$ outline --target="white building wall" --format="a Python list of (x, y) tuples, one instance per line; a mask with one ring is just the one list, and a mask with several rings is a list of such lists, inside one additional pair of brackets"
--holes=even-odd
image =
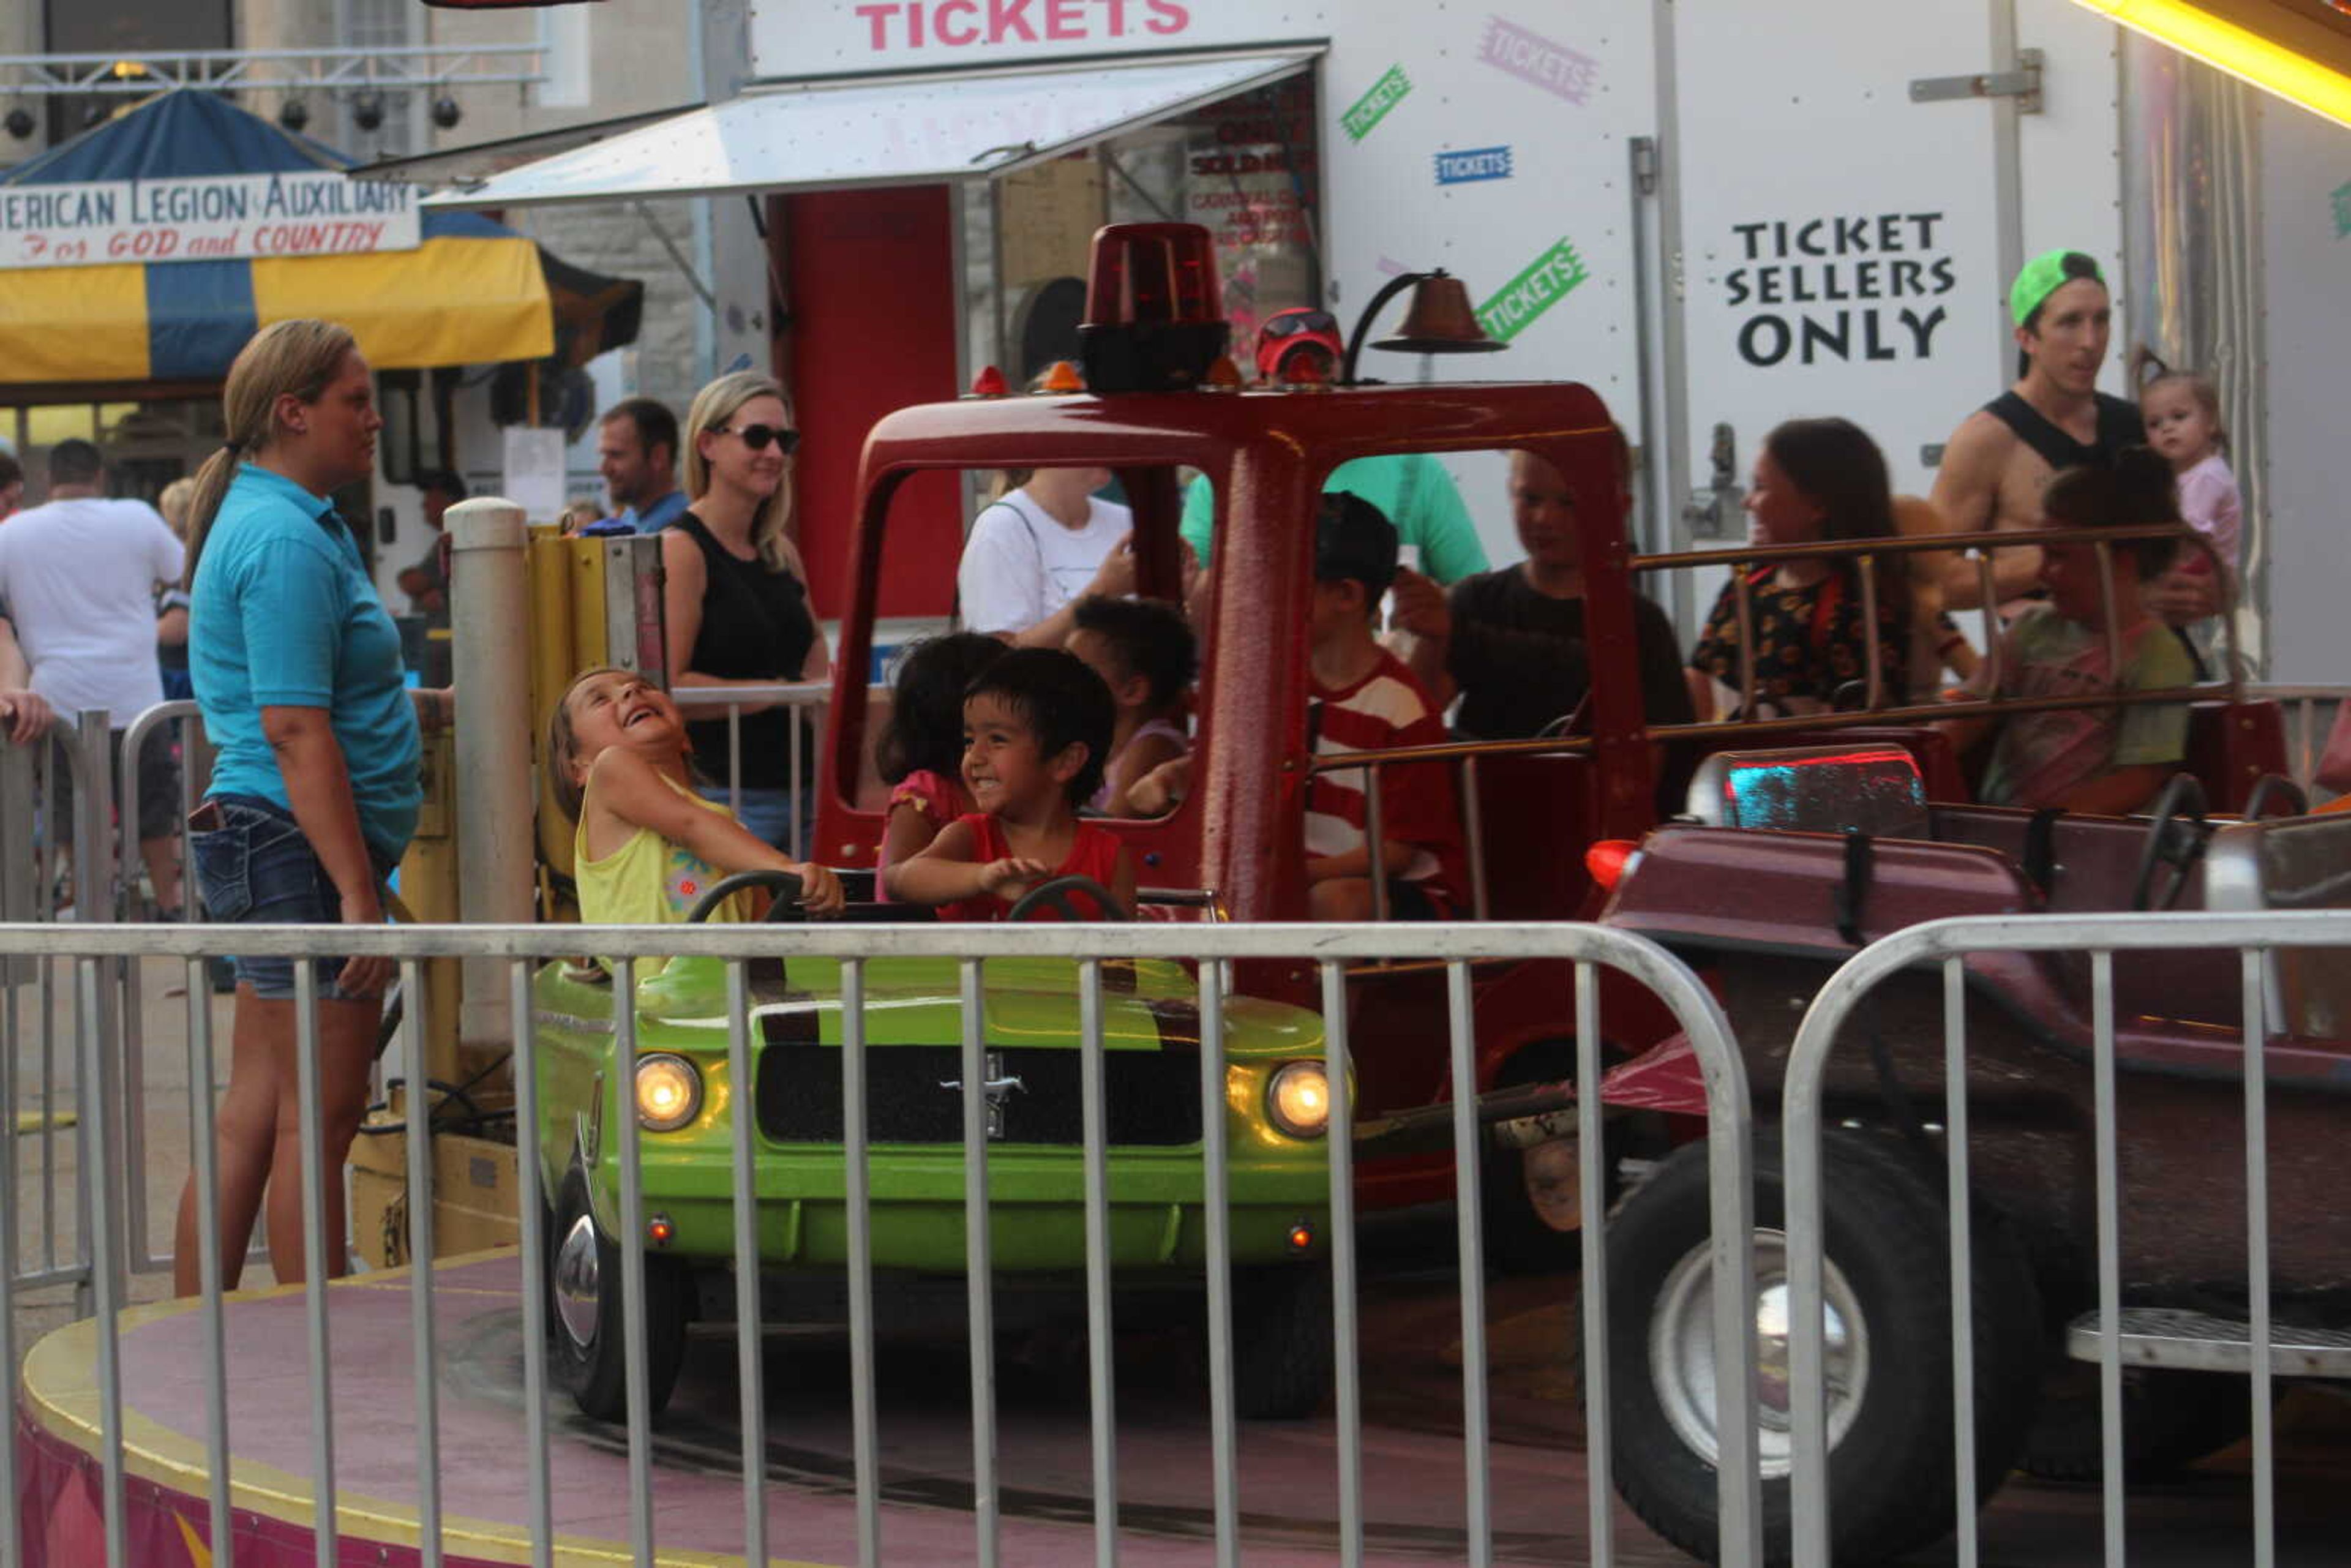
[(2351, 366), (2351, 313), (2344, 304), (2351, 285), (2351, 131), (2284, 105), (2272, 105), (2262, 118), (2261, 210), (2265, 254), (2267, 407), (2270, 570), (2252, 591), (2267, 595), (2271, 655), (2267, 678), (2288, 685), (2351, 683), (2351, 622), (2343, 612), (2351, 590), (2351, 493), (2344, 483), (2346, 368)]

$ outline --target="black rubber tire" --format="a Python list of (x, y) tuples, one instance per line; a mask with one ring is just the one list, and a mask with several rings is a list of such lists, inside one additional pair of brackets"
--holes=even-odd
[[(1832, 1132), (1824, 1147), (1823, 1212), (1829, 1259), (1851, 1289), (1869, 1342), (1869, 1372), (1863, 1406), (1830, 1458), (1832, 1552), (1838, 1564), (1881, 1563), (1949, 1534), (1955, 1521), (1946, 1208), (1939, 1185), (1911, 1153), (1884, 1138)], [(1651, 1373), (1650, 1320), (1668, 1275), (1709, 1237), (1705, 1143), (1678, 1150), (1632, 1193), (1609, 1226), (1608, 1252), (1614, 1478), (1622, 1499), (1657, 1533), (1701, 1561), (1718, 1562), (1716, 1471), (1710, 1458), (1688, 1447), (1667, 1416)], [(2043, 1353), (2036, 1290), (2022, 1248), (2008, 1228), (1988, 1217), (1976, 1223), (1973, 1279), (1979, 1507), (2004, 1479), (2032, 1419)], [(1781, 1230), (1784, 1207), (1778, 1139), (1757, 1134), (1754, 1219), (1759, 1229)], [(1789, 1562), (1790, 1487), (1784, 1476), (1762, 1483), (1766, 1563)]]
[[(548, 1233), (549, 1370), (583, 1415), (597, 1420), (618, 1421), (627, 1415), (621, 1258), (616, 1242), (597, 1225), (595, 1231), (599, 1291), (596, 1320), (589, 1344), (579, 1344), (560, 1316), (556, 1262), (564, 1239), (578, 1219), (587, 1216), (593, 1226), (584, 1175), (576, 1166), (567, 1176), (556, 1205), (554, 1223)], [(659, 1416), (673, 1392), (682, 1365), (691, 1294), (688, 1272), (676, 1259), (650, 1254), (645, 1257), (649, 1416)]]
[(1331, 1278), (1326, 1262), (1315, 1261), (1236, 1270), (1234, 1298), (1235, 1411), (1249, 1420), (1298, 1420), (1314, 1416), (1331, 1396), (1334, 1375), (1334, 1344)]
[[(2243, 1438), (2251, 1429), (2251, 1392), (2247, 1379), (2240, 1375), (2127, 1366), (2123, 1372), (2123, 1434), (2126, 1479), (2132, 1483), (2158, 1480)], [(2095, 1364), (2072, 1362), (2043, 1384), (2039, 1414), (2018, 1459), (2018, 1468), (2037, 1478), (2058, 1482), (2096, 1483), (2104, 1479), (2100, 1381)]]

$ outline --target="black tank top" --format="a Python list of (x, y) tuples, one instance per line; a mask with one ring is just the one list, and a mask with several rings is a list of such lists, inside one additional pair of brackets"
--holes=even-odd
[(2144, 444), (2147, 438), (2142, 415), (2137, 404), (2101, 393), (2094, 394), (2096, 414), (2095, 435), (2092, 444), (2085, 444), (2042, 414), (2012, 389), (1985, 405), (1983, 410), (2008, 426), (2022, 441), (2059, 472), (2076, 465), (2109, 464), (2125, 446)]
[[(799, 680), (817, 633), (803, 583), (789, 570), (769, 570), (761, 559), (742, 559), (720, 544), (690, 509), (668, 526), (694, 538), (705, 557), (705, 580), (701, 622), (686, 667), (697, 673), (721, 678), (778, 682)], [(740, 719), (741, 784), (747, 788), (779, 789), (790, 785), (790, 710), (774, 709)], [(687, 725), (697, 767), (710, 779), (724, 782), (727, 768), (728, 726), (724, 717)], [(812, 770), (814, 749), (803, 741), (803, 773)]]

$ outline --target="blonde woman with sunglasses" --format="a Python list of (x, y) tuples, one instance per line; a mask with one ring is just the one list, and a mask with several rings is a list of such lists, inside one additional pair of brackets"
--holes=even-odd
[[(689, 508), (662, 531), (667, 648), (672, 686), (737, 686), (825, 680), (830, 674), (830, 654), (809, 602), (804, 565), (787, 531), (791, 511), (792, 455), (799, 439), (782, 387), (768, 377), (738, 371), (704, 387), (690, 409), (683, 444)], [(792, 711), (776, 705), (748, 704), (740, 723), (739, 820), (754, 833), (778, 849), (796, 850), (794, 801), (800, 800), (802, 826), (813, 796), (791, 767)], [(702, 771), (719, 781), (703, 789), (711, 799), (727, 800), (728, 724), (724, 716), (689, 724), (687, 736)], [(814, 747), (802, 744), (803, 763), (813, 762)]]

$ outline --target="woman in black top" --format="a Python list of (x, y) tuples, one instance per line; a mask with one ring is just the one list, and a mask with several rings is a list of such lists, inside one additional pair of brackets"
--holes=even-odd
[[(1876, 628), (1865, 630), (1863, 578), (1854, 557), (1787, 559), (1743, 570), (1748, 583), (1754, 670), (1755, 716), (1823, 712), (1833, 708), (1842, 687), (1867, 681), (1869, 641), (1874, 633), (1878, 648), (1877, 706), (1906, 701), (1911, 603), (1902, 557), (1883, 553), (1874, 562)], [(1895, 536), (1889, 476), (1881, 450), (1866, 434), (1846, 420), (1831, 418), (1788, 421), (1771, 430), (1758, 455), (1747, 500), (1750, 543), (1769, 545), (1848, 541)], [(1690, 665), (1715, 699), (1710, 717), (1730, 717), (1743, 689), (1736, 580), (1723, 588), (1691, 657)]]
[[(810, 609), (803, 564), (787, 531), (791, 504), (791, 455), (799, 441), (781, 387), (769, 378), (739, 371), (705, 386), (692, 404), (684, 442), (685, 487), (692, 506), (663, 531), (667, 654), (674, 688), (823, 681), (830, 674), (829, 652)], [(801, 778), (792, 773), (792, 710), (773, 705), (748, 704), (742, 712), (737, 811), (746, 827), (778, 848), (795, 853), (813, 799), (805, 780), (812, 773), (813, 746), (803, 740)], [(687, 726), (698, 764), (717, 783), (703, 789), (710, 799), (727, 800), (728, 723), (722, 716)]]

